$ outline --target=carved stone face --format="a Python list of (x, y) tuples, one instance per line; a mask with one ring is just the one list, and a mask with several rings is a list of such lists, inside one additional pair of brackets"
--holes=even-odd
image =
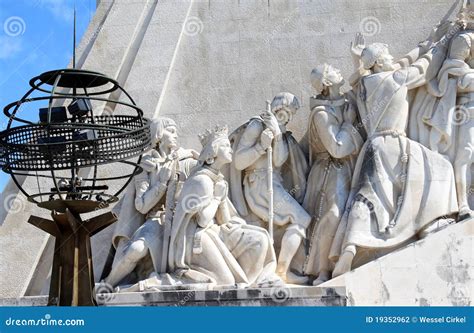
[(232, 155), (233, 153), (230, 142), (227, 138), (226, 138), (219, 140), (217, 144), (218, 146), (216, 159), (218, 159), (227, 164), (232, 162)]
[(393, 57), (388, 51), (389, 50), (386, 50), (382, 52), (377, 61), (377, 64), (381, 67), (382, 71), (391, 71), (395, 69), (394, 66), (393, 62), (394, 58)]
[(163, 132), (163, 133), (162, 137), (160, 141), (161, 148), (173, 150), (177, 148), (178, 148), (178, 144), (177, 139), (178, 138), (177, 129), (175, 126), (167, 126)]

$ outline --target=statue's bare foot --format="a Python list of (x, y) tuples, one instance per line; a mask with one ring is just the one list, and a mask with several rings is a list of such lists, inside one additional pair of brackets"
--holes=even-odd
[(332, 274), (333, 279), (334, 278), (350, 271), (351, 269), (352, 262), (354, 257), (354, 253), (350, 251), (345, 251), (341, 257), (339, 259)]
[(288, 284), (294, 284), (303, 285), (308, 284), (309, 280), (310, 279), (306, 276), (298, 275), (292, 272), (289, 271), (284, 274), (280, 275), (280, 276), (285, 283)]

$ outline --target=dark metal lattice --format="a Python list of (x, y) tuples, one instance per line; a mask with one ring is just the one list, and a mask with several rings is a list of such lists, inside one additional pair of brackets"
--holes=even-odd
[[(11, 173), (15, 171), (65, 170), (73, 168), (91, 166), (129, 159), (140, 154), (149, 147), (149, 129), (145, 126), (147, 122), (131, 116), (96, 116), (92, 124), (90, 116), (85, 123), (72, 123), (69, 119), (68, 123), (51, 124), (48, 129), (35, 125), (27, 125), (13, 128), (0, 134), (0, 141), (7, 153), (2, 156), (0, 163), (5, 172)], [(74, 140), (73, 135), (77, 130), (92, 130), (96, 135), (96, 139), (82, 140)], [(58, 138), (46, 143), (39, 143), (43, 139)]]
[[(64, 69), (44, 73), (30, 80), (31, 89), (18, 101), (11, 103), (4, 108), (4, 113), (9, 119), (7, 128), (0, 133), (0, 166), (4, 172), (9, 173), (19, 188), (30, 200), (45, 208), (58, 210), (71, 204), (75, 200), (83, 201), (82, 206), (83, 211), (93, 207), (105, 208), (110, 203), (117, 200), (117, 196), (127, 185), (135, 174), (141, 171), (139, 164), (142, 155), (150, 146), (151, 142), (149, 121), (144, 117), (141, 109), (137, 107), (129, 94), (114, 80), (96, 72), (73, 69)], [(22, 112), (22, 105), (47, 102), (48, 106), (40, 111), (40, 121), (31, 120), (31, 114), (24, 116)], [(36, 177), (48, 181), (38, 182), (38, 190), (34, 192), (21, 187), (16, 177), (20, 175)], [(118, 162), (125, 166), (117, 169), (117, 173), (110, 175), (99, 171), (98, 166)], [(115, 193), (107, 193), (108, 184), (97, 184), (104, 181), (113, 182), (121, 181), (121, 185), (114, 184)], [(64, 106), (69, 100), (72, 104), (81, 100), (81, 106), (73, 105), (68, 115)], [(110, 113), (99, 114), (104, 105), (109, 106)], [(88, 177), (77, 177), (81, 170), (88, 170)], [(118, 107), (127, 114), (116, 114), (113, 111)], [(134, 170), (124, 174), (118, 171), (126, 170), (126, 165)], [(119, 95), (124, 95), (129, 102), (118, 100)], [(81, 113), (73, 114), (81, 107), (87, 107)], [(66, 171), (71, 171), (68, 177), (63, 176)], [(99, 103), (100, 107), (92, 106), (93, 102)], [(33, 93), (44, 95), (35, 97)]]

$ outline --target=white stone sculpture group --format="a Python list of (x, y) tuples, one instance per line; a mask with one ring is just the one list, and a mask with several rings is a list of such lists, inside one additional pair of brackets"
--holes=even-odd
[(454, 22), (441, 22), (432, 32), (429, 38), (395, 63), (386, 44), (376, 43), (366, 46), (359, 33), (351, 47), (356, 72), (350, 79), (351, 90), (343, 93), (344, 80), (337, 68), (324, 64), (311, 71), (311, 82), (316, 94), (310, 99), (310, 114), (306, 136), (298, 143), (286, 127), (301, 104), (296, 97), (286, 92), (278, 94), (262, 114), (252, 118), (229, 135), (226, 127), (218, 127), (199, 136), (203, 148), (200, 154), (177, 146), (177, 125), (169, 118), (154, 119), (152, 129), (155, 146), (142, 160), (143, 172), (136, 176), (117, 209), (119, 216), (113, 239), (116, 250), (111, 272), (103, 282), (127, 291), (164, 290), (178, 286), (191, 288), (233, 287), (261, 287), (284, 283), (317, 285), (346, 272), (378, 255), (389, 252), (448, 224), (473, 216), (469, 203), (474, 143), (474, 7), (468, 4)]

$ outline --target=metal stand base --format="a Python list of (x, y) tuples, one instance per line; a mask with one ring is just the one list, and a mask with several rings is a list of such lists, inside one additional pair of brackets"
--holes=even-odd
[(94, 289), (94, 277), (91, 250), (91, 245), (90, 238), (97, 233), (116, 221), (117, 217), (111, 212), (103, 214), (86, 221), (82, 221), (79, 215), (67, 209), (65, 213), (52, 212), (53, 221), (45, 219), (35, 216), (31, 216), (27, 222), (50, 234), (56, 238), (50, 288), (48, 301), (48, 305), (71, 306), (92, 306), (97, 305), (95, 300)]

